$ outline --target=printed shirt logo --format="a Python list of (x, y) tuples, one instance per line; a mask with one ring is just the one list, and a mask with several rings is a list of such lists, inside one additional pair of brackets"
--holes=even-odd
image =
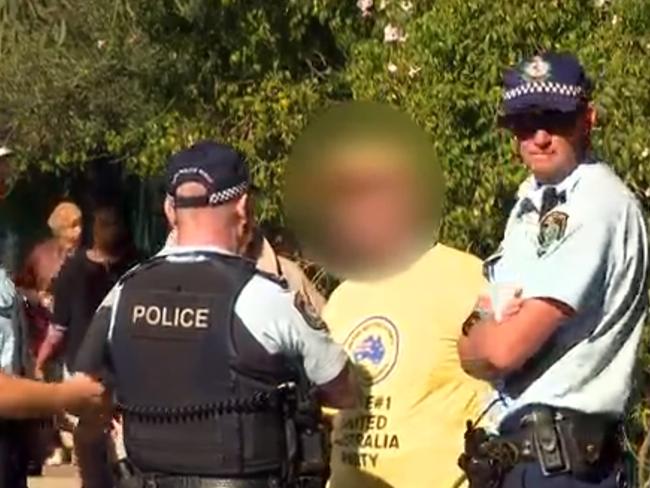
[(379, 316), (375, 316), (366, 319), (355, 327), (344, 342), (344, 346), (355, 363), (361, 370), (360, 375), (363, 381), (368, 384), (377, 384), (386, 378), (393, 369), (396, 363), (399, 349), (399, 339), (397, 327), (387, 318)]

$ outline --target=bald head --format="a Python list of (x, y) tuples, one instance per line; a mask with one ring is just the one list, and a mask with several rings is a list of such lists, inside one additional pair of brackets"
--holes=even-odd
[[(249, 213), (248, 208), (248, 195), (245, 194), (235, 199), (215, 206), (208, 206), (180, 208), (175, 208), (173, 198), (168, 198), (165, 203), (165, 211), (170, 227), (177, 229), (177, 244), (190, 246), (207, 245), (217, 246), (235, 253), (240, 251), (242, 241)], [(194, 182), (187, 182), (178, 187), (174, 196), (178, 198), (190, 198), (207, 196), (207, 190), (202, 184)]]

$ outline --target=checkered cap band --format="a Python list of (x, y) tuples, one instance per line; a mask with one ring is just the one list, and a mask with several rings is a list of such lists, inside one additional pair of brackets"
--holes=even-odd
[(577, 98), (583, 95), (584, 91), (582, 87), (554, 82), (533, 82), (521, 85), (511, 89), (505, 90), (503, 96), (504, 101), (508, 101), (530, 94), (543, 94), (560, 95), (568, 97)]
[(248, 188), (248, 182), (243, 182), (235, 186), (213, 193), (208, 197), (208, 201), (209, 205), (214, 206), (221, 204), (234, 199), (240, 196), (246, 192)]

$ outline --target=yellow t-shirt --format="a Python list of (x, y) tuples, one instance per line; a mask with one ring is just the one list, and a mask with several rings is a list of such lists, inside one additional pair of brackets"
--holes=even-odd
[(373, 283), (345, 282), (334, 291), (323, 312), (334, 339), (343, 344), (360, 371), (365, 395), (363, 409), (340, 411), (334, 419), (330, 488), (452, 488), (462, 475), (456, 461), (462, 450), (466, 419), (476, 418), (485, 402), (488, 386), (467, 376), (460, 367), (456, 346), (462, 324), (471, 312), (479, 294), (485, 286), (481, 261), (473, 256), (438, 244), (406, 271), (387, 279)]

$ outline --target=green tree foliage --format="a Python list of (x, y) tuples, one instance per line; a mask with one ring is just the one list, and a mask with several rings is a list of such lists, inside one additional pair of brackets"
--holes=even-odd
[(615, 166), (645, 202), (648, 185), (650, 94), (650, 4), (642, 0), (549, 1), (543, 10), (535, 2), (491, 2), (484, 0), (375, 1), (366, 15), (350, 0), (285, 0), (277, 2), (230, 0), (162, 0), (154, 3), (143, 0), (30, 0), (22, 2), (7, 0), (0, 5), (2, 69), (0, 73), (0, 124), (11, 132), (11, 142), (22, 149), (24, 162), (51, 170), (82, 166), (89, 160), (107, 154), (126, 162), (128, 169), (144, 177), (158, 172), (169, 153), (204, 136), (230, 141), (250, 155), (256, 180), (266, 191), (265, 219), (280, 219), (283, 163), (291, 143), (309, 118), (330, 102), (351, 97), (389, 102), (403, 108), (431, 133), (446, 172), (448, 188), (443, 236), (446, 241), (484, 256), (495, 248), (515, 189), (524, 172), (512, 152), (509, 135), (496, 128), (501, 70), (522, 57), (547, 48), (576, 51), (595, 79), (602, 124), (594, 135), (596, 149)]
[(502, 70), (523, 57), (548, 48), (576, 52), (594, 78), (601, 125), (594, 133), (594, 147), (626, 180), (647, 209), (650, 205), (650, 5), (647, 0), (549, 0), (545, 1), (437, 0), (399, 1), (305, 0), (0, 0), (0, 123), (12, 145), (20, 149), (23, 163), (55, 172), (79, 167), (104, 154), (123, 162), (131, 172), (144, 177), (158, 173), (169, 153), (204, 136), (232, 142), (249, 156), (255, 179), (266, 195), (262, 218), (282, 222), (281, 199), (283, 167), (290, 145), (310, 117), (334, 101), (352, 98), (382, 101), (401, 107), (429, 132), (446, 171), (447, 187), (443, 241), (484, 256), (497, 246), (514, 193), (525, 172), (513, 152), (509, 135), (496, 128)]

